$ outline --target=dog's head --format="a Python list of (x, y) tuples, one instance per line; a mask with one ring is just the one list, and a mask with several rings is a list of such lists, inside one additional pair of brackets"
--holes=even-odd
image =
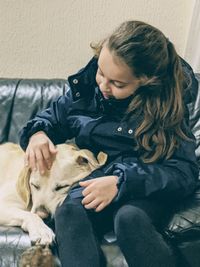
[(96, 159), (93, 153), (88, 150), (84, 149), (78, 149), (75, 145), (67, 144), (63, 144), (56, 147), (58, 151), (52, 166), (50, 170), (46, 171), (45, 175), (40, 175), (39, 171), (31, 172), (27, 167), (22, 171), (18, 180), (17, 188), (19, 193), (22, 198), (26, 203), (27, 208), (31, 208), (31, 211), (38, 214), (40, 217), (45, 218), (54, 213), (57, 206), (62, 203), (66, 196), (70, 188), (73, 184), (89, 175), (92, 171), (96, 169), (105, 164), (107, 157), (106, 153), (100, 152)]

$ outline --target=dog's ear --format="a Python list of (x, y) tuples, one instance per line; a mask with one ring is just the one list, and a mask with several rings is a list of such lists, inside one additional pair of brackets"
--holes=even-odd
[(98, 168), (106, 163), (107, 158), (107, 154), (103, 153), (105, 152), (100, 152), (97, 156), (97, 160), (94, 156), (92, 152), (86, 149), (83, 149), (79, 151), (79, 156), (77, 157), (77, 161), (80, 165), (88, 163), (88, 164), (92, 165), (95, 169)]
[(18, 193), (24, 202), (26, 203), (26, 207), (29, 208), (30, 208), (31, 202), (31, 194), (29, 182), (31, 172), (30, 168), (26, 167), (24, 167), (20, 173), (18, 179), (16, 186)]
[(108, 157), (107, 154), (103, 152), (99, 152), (98, 156), (97, 154), (97, 159), (99, 163), (100, 166), (104, 165), (106, 162)]

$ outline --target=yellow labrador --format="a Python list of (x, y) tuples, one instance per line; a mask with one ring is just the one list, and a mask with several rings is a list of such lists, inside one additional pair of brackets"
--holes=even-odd
[(54, 214), (56, 207), (62, 203), (66, 196), (71, 186), (76, 182), (90, 174), (94, 170), (100, 167), (106, 162), (107, 156), (102, 152), (100, 152), (96, 159), (90, 151), (85, 149), (79, 150), (76, 146), (68, 144), (57, 145), (57, 154), (50, 171), (41, 176), (39, 171), (31, 172), (29, 168), (24, 168), (24, 152), (17, 144), (7, 143), (0, 146), (0, 225), (15, 226), (20, 226), (23, 230), (28, 232), (32, 243), (49, 244), (54, 240), (54, 233), (42, 220), (50, 215)]

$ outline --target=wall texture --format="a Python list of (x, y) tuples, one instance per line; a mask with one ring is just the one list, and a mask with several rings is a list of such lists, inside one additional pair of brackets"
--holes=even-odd
[(64, 78), (84, 65), (93, 54), (89, 46), (91, 41), (97, 41), (113, 30), (121, 22), (128, 19), (133, 19), (142, 20), (160, 28), (175, 44), (179, 53), (183, 56), (186, 44), (193, 8), (194, 0), (97, 0), (0, 0), (0, 77), (13, 77), (48, 78), (55, 77)]

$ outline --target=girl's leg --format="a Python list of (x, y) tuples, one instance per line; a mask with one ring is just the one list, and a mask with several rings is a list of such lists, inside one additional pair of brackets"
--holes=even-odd
[(59, 256), (62, 266), (63, 267), (101, 267), (106, 266), (105, 259), (101, 250), (98, 242), (94, 233), (90, 220), (86, 211), (82, 205), (79, 199), (74, 199), (66, 198), (62, 205), (58, 208), (55, 214), (55, 230)]
[(118, 244), (121, 250), (125, 257), (129, 267), (175, 267), (175, 258), (171, 249), (164, 240), (162, 236), (156, 229), (154, 225), (159, 222), (159, 216), (162, 220), (163, 211), (167, 211), (164, 207), (160, 207), (156, 204), (146, 201), (135, 201), (123, 206), (119, 208), (115, 215), (114, 222), (115, 233), (116, 233)]

